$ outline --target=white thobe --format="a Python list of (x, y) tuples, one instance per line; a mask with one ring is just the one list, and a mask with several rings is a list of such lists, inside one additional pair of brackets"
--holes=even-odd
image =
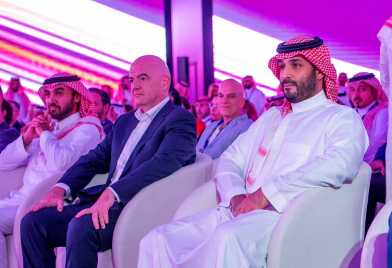
[(389, 98), (389, 104), (388, 102), (389, 110), (389, 117), (388, 122), (389, 128), (388, 133), (386, 153), (386, 190), (387, 188), (386, 197), (387, 202), (392, 199), (392, 17), (390, 17), (386, 24), (382, 27), (378, 34), (378, 37), (381, 43), (380, 50), (380, 73), (382, 86)]
[[(11, 206), (19, 205), (33, 188), (42, 181), (53, 178), (60, 178), (70, 166), (91, 149), (95, 148), (101, 139), (101, 135), (97, 127), (93, 125), (101, 126), (99, 119), (95, 117), (88, 117), (80, 118), (79, 113), (75, 113), (70, 116), (57, 123), (54, 131), (44, 131), (39, 138), (34, 139), (26, 149), (23, 143), (22, 136), (6, 147), (0, 154), (0, 170), (12, 170), (22, 166), (26, 166), (25, 172), (23, 178), (23, 186), (15, 192), (12, 192), (9, 197), (0, 201), (0, 207), (13, 205)], [(79, 122), (88, 122), (93, 124), (82, 124), (75, 128), (62, 138), (58, 139), (56, 135), (66, 132), (69, 129), (74, 127)], [(4, 180), (13, 178), (0, 178)]]
[[(293, 112), (282, 118), (280, 111), (276, 108), (272, 108), (263, 114), (244, 134), (240, 135), (221, 157), (216, 172), (217, 187), (222, 200), (217, 209), (208, 210), (157, 228), (152, 231), (140, 242), (139, 268), (204, 267), (238, 268), (243, 267), (265, 267), (268, 243), (274, 227), (291, 200), (310, 188), (321, 187), (339, 187), (348, 180), (356, 176), (368, 145), (368, 138), (360, 117), (353, 109), (327, 100), (323, 92), (300, 103), (293, 104)], [(231, 198), (240, 194), (251, 193), (261, 188), (272, 206), (272, 210), (257, 210), (234, 217), (228, 208)], [(258, 165), (252, 161), (259, 152), (260, 145), (268, 150), (262, 173), (251, 186), (246, 184), (245, 179), (252, 166)]]
[[(386, 107), (377, 112), (372, 123), (370, 130), (368, 134), (369, 138), (369, 146), (367, 151), (365, 154), (364, 159), (367, 163), (371, 163), (374, 159), (377, 153), (378, 149), (382, 146), (387, 142), (388, 128), (388, 108)], [(374, 102), (364, 108), (358, 109), (356, 110), (363, 119), (367, 113), (371, 111), (371, 107), (376, 103)]]

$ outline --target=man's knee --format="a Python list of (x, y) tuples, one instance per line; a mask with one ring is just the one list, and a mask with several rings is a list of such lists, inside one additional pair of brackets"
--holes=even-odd
[(74, 218), (69, 222), (67, 232), (67, 247), (77, 245), (77, 243), (81, 243), (89, 241), (96, 235), (96, 232), (94, 227), (92, 223), (91, 215), (85, 215), (79, 218)]
[(222, 225), (217, 227), (217, 228), (213, 234), (212, 238), (212, 242), (218, 245), (229, 243), (232, 241), (236, 240), (236, 237), (235, 230), (230, 226), (224, 224)]
[(40, 215), (36, 212), (28, 212), (22, 219), (20, 225), (20, 231), (22, 236), (25, 234), (27, 234), (33, 230), (37, 223), (41, 222), (40, 217)]

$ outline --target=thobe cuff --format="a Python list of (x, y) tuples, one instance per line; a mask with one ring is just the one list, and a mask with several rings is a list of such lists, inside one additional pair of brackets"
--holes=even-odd
[(55, 187), (59, 187), (65, 190), (65, 194), (64, 199), (67, 199), (71, 197), (71, 192), (70, 188), (67, 184), (63, 183), (57, 183), (53, 186)]
[(263, 193), (272, 206), (280, 213), (282, 213), (286, 207), (287, 205), (287, 201), (284, 196), (280, 193), (278, 189), (273, 182), (269, 182), (261, 187), (261, 189)]
[(111, 187), (106, 188), (110, 190), (111, 190), (111, 191), (114, 195), (116, 199), (117, 202), (120, 202), (120, 199), (118, 195), (115, 190)]

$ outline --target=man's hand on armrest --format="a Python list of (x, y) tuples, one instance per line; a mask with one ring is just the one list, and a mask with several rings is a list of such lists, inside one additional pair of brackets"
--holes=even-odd
[(62, 187), (55, 186), (40, 200), (33, 205), (31, 210), (35, 212), (43, 208), (50, 207), (57, 207), (58, 212), (62, 212), (64, 205), (64, 201), (65, 191)]

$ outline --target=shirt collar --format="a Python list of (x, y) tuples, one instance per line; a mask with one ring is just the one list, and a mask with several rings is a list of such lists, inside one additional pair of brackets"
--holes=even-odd
[(55, 130), (61, 130), (70, 126), (78, 120), (80, 119), (80, 115), (79, 112), (76, 112), (71, 115), (60, 121), (56, 121), (55, 126)]
[(324, 92), (324, 90), (323, 90), (314, 96), (298, 103), (291, 103), (293, 113), (297, 113), (307, 111), (312, 109), (323, 104), (328, 102), (328, 100)]
[(163, 107), (168, 101), (169, 103), (169, 97), (166, 97), (159, 103), (147, 111), (145, 112), (143, 112), (140, 108), (136, 110), (135, 115), (135, 116), (139, 121), (143, 121), (148, 119), (152, 120)]

